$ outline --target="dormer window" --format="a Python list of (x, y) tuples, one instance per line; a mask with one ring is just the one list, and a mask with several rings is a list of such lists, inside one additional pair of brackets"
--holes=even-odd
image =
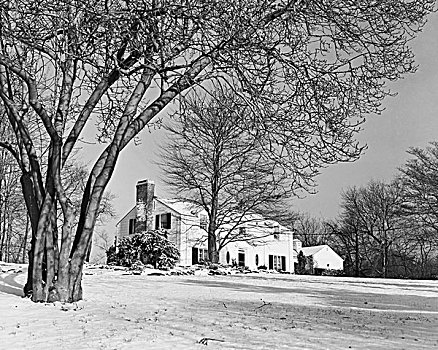
[(279, 226), (275, 226), (274, 229), (274, 239), (279, 240), (280, 232), (280, 230)]

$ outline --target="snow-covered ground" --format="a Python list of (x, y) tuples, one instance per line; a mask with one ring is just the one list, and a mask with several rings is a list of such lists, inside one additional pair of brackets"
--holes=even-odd
[(438, 281), (385, 280), (264, 274), (221, 276), (159, 276), (133, 275), (109, 269), (87, 268), (84, 278), (84, 300), (76, 304), (36, 304), (20, 296), (26, 270), (22, 266), (0, 263), (0, 349), (259, 349), (438, 349)]

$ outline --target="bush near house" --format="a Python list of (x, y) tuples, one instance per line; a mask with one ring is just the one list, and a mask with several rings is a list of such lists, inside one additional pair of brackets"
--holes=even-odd
[(148, 231), (124, 237), (120, 241), (117, 248), (113, 246), (108, 249), (107, 254), (107, 263), (129, 267), (139, 263), (152, 265), (156, 268), (166, 268), (175, 266), (175, 265), (179, 258), (180, 254), (174, 243), (167, 239), (165, 232), (157, 231)]
[(303, 252), (301, 251), (300, 251), (297, 257), (298, 263), (296, 267), (295, 272), (297, 274), (314, 274), (314, 265), (313, 256), (305, 256)]

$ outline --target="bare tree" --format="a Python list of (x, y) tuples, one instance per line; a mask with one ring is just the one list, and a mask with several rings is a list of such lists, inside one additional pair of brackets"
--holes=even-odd
[(11, 262), (19, 263), (28, 261), (26, 255), (30, 228), (26, 208), (23, 202), (20, 186), (20, 173), (12, 156), (4, 149), (0, 149), (0, 260)]
[(399, 180), (403, 183), (404, 195), (403, 214), (406, 216), (412, 228), (409, 242), (411, 243), (408, 247), (413, 247), (411, 251), (415, 254), (419, 267), (418, 275), (422, 277), (429, 277), (437, 272), (437, 266), (432, 263), (434, 259), (437, 260), (438, 236), (438, 142), (431, 142), (429, 146), (425, 148), (412, 148), (407, 151), (413, 158), (410, 159), (399, 169), (400, 173)]
[[(389, 255), (389, 251), (394, 242), (397, 242), (402, 234), (403, 223), (402, 212), (402, 206), (404, 202), (402, 188), (397, 181), (387, 184), (376, 181), (372, 181), (367, 185), (361, 188), (351, 187), (342, 194), (342, 200), (341, 207), (343, 211), (341, 215), (343, 219), (347, 222), (355, 227), (355, 233), (360, 235), (362, 248), (364, 251), (363, 257), (369, 260), (370, 265), (375, 266), (380, 275), (384, 277), (388, 277)], [(375, 250), (379, 253), (376, 260)], [(380, 263), (380, 267), (375, 264)]]
[(94, 252), (91, 262), (101, 264), (107, 262), (107, 253), (111, 247), (115, 246), (114, 240), (116, 236), (110, 234), (104, 230), (97, 228), (93, 237), (93, 246)]
[(366, 276), (369, 271), (369, 265), (365, 263), (365, 258), (366, 250), (364, 246), (363, 233), (360, 229), (360, 221), (357, 217), (353, 216), (342, 215), (341, 218), (335, 219), (337, 220), (325, 221), (326, 229), (330, 234), (330, 238), (329, 242), (330, 246), (342, 256), (344, 260), (344, 272), (348, 275), (356, 276), (357, 277), (365, 275)]
[[(318, 149), (324, 163), (338, 162), (326, 148), (332, 143), (346, 159), (357, 156), (357, 147), (350, 148), (353, 136), (367, 113), (378, 112), (382, 99), (389, 93), (384, 84), (414, 70), (413, 56), (407, 44), (421, 28), (434, 5), (434, 0), (364, 2), (252, 1), (209, 1), (181, 0), (175, 1), (145, 0), (123, 1), (65, 0), (19, 1), (0, 1), (0, 96), (16, 138), (15, 147), (3, 143), (16, 157), (23, 175), (23, 188), (33, 231), (32, 297), (34, 301), (58, 300), (74, 301), (82, 298), (81, 284), (83, 265), (90, 245), (100, 203), (121, 152), (131, 140), (178, 96), (194, 87), (207, 88), (212, 80), (234, 91), (256, 110), (262, 111), (254, 121), (256, 129), (280, 131), (271, 133), (272, 157), (277, 158), (288, 152), (291, 157), (309, 148)], [(63, 169), (89, 121), (96, 120), (99, 130), (98, 139), (107, 146), (92, 166), (84, 192), (77, 228), (73, 231), (74, 211), (61, 178)], [(44, 155), (47, 171), (43, 178), (36, 140), (28, 130), (36, 123), (40, 123), (45, 131), (39, 136), (49, 142), (49, 148)], [(59, 252), (55, 244), (55, 203), (59, 204), (63, 216)], [(317, 173), (317, 166), (307, 170)], [(315, 133), (305, 132), (310, 126)]]
[[(6, 147), (1, 147), (0, 150), (0, 260), (25, 263), (28, 259), (27, 258), (28, 238), (30, 238), (30, 224), (23, 198), (20, 188), (20, 171), (13, 154)], [(7, 117), (0, 105), (0, 142), (6, 145), (14, 142), (14, 133), (6, 119)]]
[(438, 239), (438, 142), (434, 142), (424, 149), (418, 148), (411, 148), (408, 152), (413, 158), (408, 160), (405, 165), (399, 169), (401, 174), (400, 179), (404, 186), (404, 193), (405, 201), (404, 208), (407, 214), (413, 216), (420, 221), (426, 227), (432, 230), (436, 233)]
[(284, 161), (280, 162), (276, 159), (272, 159), (266, 151), (266, 137), (261, 130), (248, 129), (251, 111), (238, 97), (219, 90), (207, 95), (186, 98), (181, 103), (179, 112), (174, 115), (175, 122), (165, 128), (170, 132), (168, 141), (163, 147), (160, 164), (165, 174), (165, 181), (174, 191), (179, 198), (205, 210), (208, 216), (208, 252), (210, 261), (218, 262), (218, 252), (230, 242), (256, 240), (264, 237), (254, 237), (242, 225), (262, 220), (259, 214), (266, 214), (283, 199), (291, 195), (297, 186), (289, 177), (289, 173)]
[(325, 221), (321, 219), (313, 217), (308, 214), (304, 213), (300, 213), (295, 221), (294, 228), (295, 235), (302, 243), (304, 247), (321, 245), (329, 243), (330, 234), (330, 230), (327, 230), (327, 227)]

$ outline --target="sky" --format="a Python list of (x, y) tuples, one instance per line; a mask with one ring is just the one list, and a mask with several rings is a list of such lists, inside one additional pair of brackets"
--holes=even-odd
[[(390, 181), (409, 156), (406, 152), (410, 147), (426, 147), (430, 141), (438, 140), (438, 14), (434, 13), (429, 17), (429, 21), (424, 29), (411, 44), (419, 67), (416, 73), (409, 75), (390, 86), (392, 91), (398, 94), (394, 97), (388, 97), (383, 104), (385, 111), (380, 115), (370, 115), (363, 126), (363, 131), (357, 136), (360, 143), (368, 145), (367, 149), (358, 161), (351, 163), (336, 164), (321, 170), (321, 174), (316, 179), (317, 185), (317, 193), (302, 199), (293, 200), (293, 210), (309, 213), (313, 216), (324, 218), (335, 218), (339, 212), (340, 196), (341, 192), (349, 187), (364, 185), (372, 179), (377, 180)], [(154, 162), (158, 157), (158, 152), (165, 138), (164, 131), (158, 130), (146, 130), (141, 133), (139, 145), (130, 144), (122, 153), (108, 188), (116, 197), (113, 203), (118, 216), (106, 224), (104, 229), (109, 233), (114, 233), (115, 225), (135, 203), (135, 186), (138, 180), (149, 179), (156, 182), (156, 196), (169, 197), (171, 193), (164, 186), (159, 167)]]

